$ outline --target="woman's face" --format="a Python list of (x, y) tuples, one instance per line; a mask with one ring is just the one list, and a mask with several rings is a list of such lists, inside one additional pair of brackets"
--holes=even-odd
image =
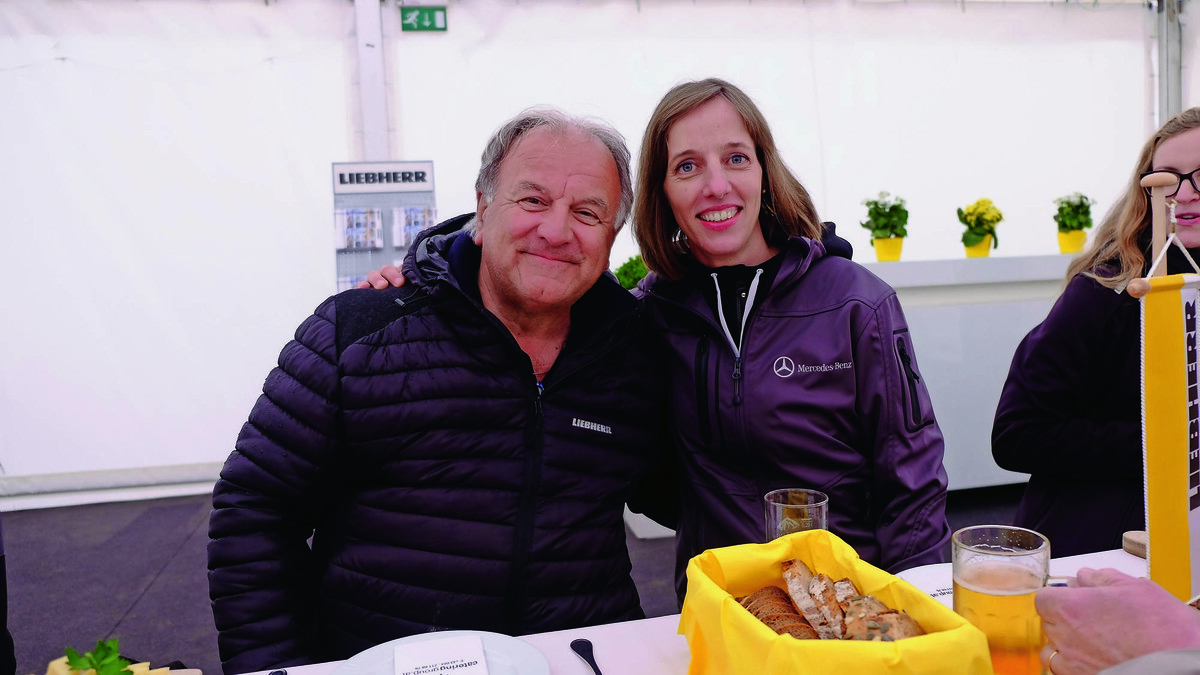
[[(1162, 142), (1154, 153), (1151, 170), (1166, 169), (1185, 174), (1200, 167), (1200, 128), (1195, 128), (1174, 136)], [(1176, 202), (1175, 214), (1177, 221), (1176, 236), (1186, 248), (1200, 247), (1200, 195), (1189, 180), (1183, 180), (1174, 198)]]
[(676, 220), (687, 237), (692, 254), (703, 264), (711, 268), (736, 264), (757, 265), (772, 256), (758, 223), (762, 194), (763, 170), (757, 158), (756, 148), (740, 116), (728, 100), (718, 95), (675, 121), (667, 132), (667, 165), (663, 188)]

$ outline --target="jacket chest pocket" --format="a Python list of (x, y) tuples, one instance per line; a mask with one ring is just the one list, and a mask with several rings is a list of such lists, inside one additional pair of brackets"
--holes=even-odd
[(910, 335), (908, 330), (893, 333), (893, 348), (900, 375), (904, 409), (905, 425), (908, 431), (914, 432), (934, 422), (932, 402), (924, 381), (918, 370)]

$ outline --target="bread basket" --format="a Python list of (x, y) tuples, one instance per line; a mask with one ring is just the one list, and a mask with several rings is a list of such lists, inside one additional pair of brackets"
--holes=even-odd
[[(991, 675), (992, 669), (985, 635), (954, 612), (905, 581), (862, 561), (851, 547), (829, 531), (815, 530), (790, 535), (765, 544), (750, 544), (709, 550), (693, 558), (687, 567), (688, 589), (683, 605), (679, 631), (686, 636), (691, 654), (688, 675), (776, 674), (833, 675), (910, 674)], [(751, 615), (734, 600), (769, 584), (782, 585), (781, 562), (797, 557), (813, 569), (836, 579), (848, 576), (865, 595), (873, 595), (893, 608), (905, 610), (922, 625), (927, 634), (892, 642), (866, 642), (839, 640), (799, 640), (775, 633)]]

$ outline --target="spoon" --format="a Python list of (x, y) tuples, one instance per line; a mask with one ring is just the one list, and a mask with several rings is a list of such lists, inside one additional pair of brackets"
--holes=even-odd
[(593, 651), (593, 644), (587, 639), (575, 639), (570, 644), (571, 649), (585, 661), (591, 668), (595, 675), (603, 675), (594, 658)]

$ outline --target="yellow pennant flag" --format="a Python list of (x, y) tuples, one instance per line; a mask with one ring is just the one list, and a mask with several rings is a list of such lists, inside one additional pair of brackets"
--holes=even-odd
[(1150, 290), (1141, 300), (1142, 330), (1142, 376), (1143, 440), (1147, 528), (1149, 536), (1148, 557), (1150, 578), (1184, 601), (1200, 594), (1200, 390), (1198, 386), (1197, 315), (1200, 298), (1200, 274), (1184, 274), (1150, 278)]

